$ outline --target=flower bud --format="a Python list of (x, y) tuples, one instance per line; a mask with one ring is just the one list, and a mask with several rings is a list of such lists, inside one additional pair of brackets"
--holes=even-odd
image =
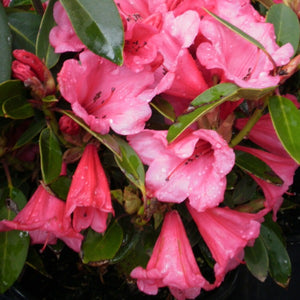
[(74, 121), (69, 117), (65, 115), (64, 115), (60, 118), (59, 123), (59, 127), (61, 131), (62, 132), (69, 135), (76, 135), (78, 134), (80, 130), (80, 126)]

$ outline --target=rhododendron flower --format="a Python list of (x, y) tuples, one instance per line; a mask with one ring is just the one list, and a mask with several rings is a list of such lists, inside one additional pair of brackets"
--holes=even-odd
[[(271, 75), (274, 66), (267, 55), (253, 44), (249, 42), (220, 23), (210, 17), (205, 17), (200, 23), (200, 31), (208, 41), (200, 44), (197, 50), (197, 56), (201, 64), (208, 69), (212, 69), (223, 70), (222, 81), (232, 81), (242, 87), (262, 88), (277, 85), (280, 80), (280, 75)], [(281, 47), (276, 44), (273, 25), (269, 23), (255, 22), (245, 16), (233, 19), (238, 24), (234, 24), (249, 35), (262, 43), (275, 62), (276, 66), (281, 66), (288, 63), (294, 52), (293, 48), (291, 44), (287, 44)]]
[(107, 226), (106, 224), (108, 213), (114, 213), (111, 202), (110, 192), (106, 176), (100, 162), (96, 146), (92, 144), (88, 144), (85, 148), (84, 152), (73, 176), (71, 185), (68, 194), (66, 204), (66, 217), (70, 217), (73, 212), (73, 227), (78, 232), (91, 226), (94, 231), (101, 233), (105, 231)]
[(17, 215), (12, 221), (4, 220), (0, 221), (0, 231), (19, 230), (24, 231), (28, 231), (31, 238), (32, 244), (44, 244), (44, 248), (48, 244), (54, 244), (57, 242), (57, 238), (60, 239), (76, 252), (80, 252), (81, 243), (83, 239), (82, 235), (74, 231), (71, 225), (71, 221), (70, 217), (65, 217), (64, 213), (65, 211), (65, 202), (52, 195), (41, 185), (40, 185), (30, 199), (26, 205)]
[(86, 47), (80, 40), (76, 34), (73, 28), (66, 12), (63, 7), (59, 1), (54, 4), (53, 11), (53, 15), (54, 19), (58, 26), (53, 27), (50, 32), (49, 36), (49, 40), (51, 44), (54, 48), (56, 53), (71, 52), (78, 52), (86, 48)]
[(228, 208), (215, 207), (202, 212), (196, 211), (192, 206), (187, 203), (187, 207), (193, 218), (197, 226), (200, 233), (210, 250), (212, 255), (216, 262), (214, 268), (216, 281), (210, 288), (213, 288), (220, 285), (224, 278), (227, 272), (233, 269), (240, 264), (244, 256), (244, 248), (248, 245), (253, 247), (254, 240), (259, 236), (260, 230), (260, 224), (263, 218), (260, 218), (256, 215), (232, 210)]
[(288, 190), (289, 186), (293, 183), (293, 179), (295, 171), (299, 165), (291, 158), (286, 156), (278, 155), (261, 150), (242, 146), (236, 146), (235, 149), (243, 151), (251, 154), (257, 157), (264, 162), (283, 180), (283, 185), (279, 186), (266, 181), (251, 174), (250, 175), (261, 187), (263, 191), (266, 200), (264, 204), (265, 204), (266, 210), (262, 211), (261, 214), (265, 214), (273, 209), (273, 218), (276, 219), (277, 212), (281, 205), (283, 200), (282, 195)]
[(197, 264), (183, 225), (179, 215), (176, 211), (172, 211), (166, 214), (160, 235), (159, 236), (154, 247), (152, 255), (145, 270), (139, 266), (134, 269), (131, 273), (131, 277), (136, 278), (138, 287), (142, 292), (152, 295), (156, 295), (160, 287), (168, 286), (171, 292), (176, 299), (193, 299), (199, 295), (201, 288), (208, 284), (201, 274)]
[(149, 196), (156, 197), (158, 200), (166, 202), (175, 202), (179, 203), (188, 198), (192, 206), (199, 211), (216, 206), (223, 201), (223, 196), (226, 185), (226, 176), (233, 167), (235, 158), (233, 151), (218, 133), (212, 130), (199, 129), (195, 131), (186, 131), (184, 135), (173, 142), (169, 145), (166, 139), (167, 132), (163, 131), (145, 130), (138, 134), (128, 137), (129, 142), (145, 164), (149, 165), (146, 175), (146, 186)]
[(58, 76), (58, 80), (61, 93), (66, 100), (71, 103), (73, 112), (84, 120), (91, 129), (98, 133), (105, 134), (109, 132), (110, 127), (116, 132), (123, 135), (137, 133), (143, 129), (146, 121), (151, 117), (151, 110), (148, 103), (151, 99), (145, 98), (142, 94), (145, 89), (150, 87), (154, 80), (153, 73), (145, 71), (136, 73), (124, 66), (120, 67), (105, 59), (98, 56), (87, 50), (79, 54), (80, 62), (74, 59), (70, 59), (65, 62)]

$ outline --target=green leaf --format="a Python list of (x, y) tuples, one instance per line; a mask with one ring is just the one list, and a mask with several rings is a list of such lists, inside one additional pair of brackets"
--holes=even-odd
[(268, 182), (279, 186), (283, 184), (283, 180), (264, 162), (255, 156), (249, 153), (237, 150), (235, 150), (236, 161), (236, 165), (248, 173), (255, 175), (255, 176)]
[(44, 14), (40, 25), (40, 29), (37, 37), (36, 48), (36, 54), (39, 58), (43, 60), (45, 64), (49, 69), (56, 65), (59, 59), (60, 55), (54, 52), (54, 50), (49, 41), (49, 34), (52, 28), (55, 26), (55, 22), (53, 16), (53, 7), (56, 1), (57, 0), (50, 0), (47, 6), (47, 8)]
[(113, 258), (120, 248), (123, 238), (123, 230), (116, 220), (106, 231), (104, 235), (100, 234), (96, 232), (91, 229), (89, 229), (87, 236), (82, 246), (83, 256), (82, 260), (84, 264), (90, 263), (94, 264), (98, 262), (100, 263), (104, 260), (108, 260)]
[(291, 264), (290, 259), (282, 239), (278, 237), (278, 235), (268, 223), (269, 222), (264, 222), (261, 226), (261, 237), (268, 252), (269, 260), (269, 268), (270, 276), (274, 279), (276, 283), (285, 288), (288, 286), (291, 274)]
[(273, 91), (277, 87), (275, 86), (262, 89), (246, 88), (240, 88), (234, 84), (230, 83), (222, 83), (208, 89), (194, 99), (191, 103), (188, 109), (188, 113), (182, 115), (178, 117), (175, 124), (170, 127), (168, 132), (167, 139), (170, 142), (174, 141), (180, 134), (198, 119), (206, 114), (206, 113), (220, 105), (226, 101), (236, 101), (242, 98), (249, 100), (257, 100), (264, 97)]
[(213, 13), (204, 8), (203, 8), (207, 13), (213, 17), (218, 21), (229, 29), (237, 34), (260, 49), (267, 55), (269, 59), (272, 63), (275, 69), (276, 65), (276, 64), (271, 56), (260, 42), (241, 30), (237, 27), (230, 23)]
[(300, 34), (299, 21), (297, 16), (293, 10), (285, 4), (281, 3), (282, 4), (277, 4), (272, 6), (267, 13), (266, 22), (273, 24), (275, 30), (277, 45), (282, 46), (290, 42), (294, 49), (294, 53), (297, 51), (299, 42)]
[[(23, 268), (26, 259), (29, 246), (29, 238), (28, 233), (19, 231), (12, 230), (14, 231), (0, 232), (0, 294), (4, 293), (15, 281), (19, 276)], [(15, 216), (15, 212), (7, 207), (6, 202), (8, 198), (13, 203), (18, 204), (18, 209), (26, 203), (25, 197), (21, 191), (15, 188), (11, 188), (4, 191), (0, 200), (0, 219), (12, 220)]]
[(40, 137), (39, 144), (41, 163), (41, 169), (43, 180), (46, 184), (48, 184), (55, 180), (59, 175), (61, 170), (62, 162), (62, 153), (57, 139), (53, 132), (50, 128), (46, 128), (41, 132)]
[(245, 256), (244, 258), (246, 263), (249, 270), (256, 278), (262, 282), (264, 282), (268, 274), (269, 264), (269, 259), (267, 250), (263, 242), (261, 237), (258, 237), (255, 241), (253, 247), (246, 247), (245, 250)]
[(112, 136), (108, 134), (104, 135), (99, 135), (101, 134), (97, 133), (90, 129), (88, 125), (86, 125), (84, 121), (78, 117), (73, 114), (72, 112), (66, 111), (59, 111), (62, 113), (68, 116), (73, 120), (85, 130), (93, 136), (103, 144), (114, 153), (117, 157), (121, 158), (121, 154), (118, 143), (117, 142)]
[(106, 58), (119, 65), (123, 64), (122, 50), (123, 52), (124, 39), (123, 26), (117, 9), (113, 0), (104, 0), (100, 1), (96, 0), (75, 0), (71, 1), (67, 0), (60, 0), (70, 19), (76, 33), (80, 39), (87, 47), (89, 49), (95, 53)]
[(53, 192), (57, 195), (57, 197), (63, 200), (66, 200), (67, 198), (68, 193), (70, 185), (71, 185), (71, 180), (69, 177), (65, 176), (59, 176), (55, 181), (50, 184), (50, 187)]
[[(204, 115), (209, 111), (213, 109), (228, 100), (233, 100), (232, 96), (238, 88), (236, 85), (229, 83), (223, 83), (225, 84), (220, 84), (212, 87), (201, 94), (192, 101), (189, 109), (194, 109), (192, 112), (179, 116), (177, 122), (170, 127), (168, 132), (167, 139), (170, 143), (174, 140), (186, 129), (199, 118)], [(195, 110), (194, 107), (198, 107)]]
[(285, 149), (295, 161), (299, 164), (300, 162), (300, 138), (299, 134), (300, 122), (300, 114), (297, 108), (292, 101), (284, 97), (280, 96), (272, 96), (269, 100), (269, 109), (273, 125), (277, 134), (277, 135)]
[(121, 159), (116, 156), (115, 155), (115, 159), (118, 165), (127, 178), (136, 186), (141, 190), (143, 195), (145, 195), (145, 172), (144, 167), (139, 157), (129, 144), (122, 139), (117, 137), (115, 137), (119, 145), (122, 155)]
[(26, 119), (32, 117), (34, 114), (34, 110), (30, 103), (25, 99), (21, 96), (17, 95), (7, 99), (2, 105), (2, 109), (3, 113), (6, 118), (19, 119)]
[(12, 59), (11, 55), (12, 47), (12, 39), (10, 30), (8, 26), (8, 19), (4, 9), (2, 5), (0, 5), (0, 48), (1, 58), (0, 79), (0, 83), (9, 79), (10, 79), (11, 73), (11, 65)]
[(8, 13), (8, 18), (9, 26), (11, 30), (13, 38), (13, 49), (24, 49), (30, 52), (35, 53), (35, 48), (36, 38), (38, 33), (39, 27), (41, 20), (41, 16), (37, 15), (32, 12), (28, 12), (18, 11), (13, 10)]
[(45, 126), (46, 125), (45, 120), (41, 120), (37, 122), (33, 122), (17, 141), (13, 148), (13, 150), (17, 149), (31, 142), (34, 137), (36, 137)]
[(18, 80), (10, 80), (0, 83), (0, 116), (4, 116), (2, 109), (2, 106), (5, 101), (10, 98), (15, 96), (17, 97), (26, 99), (26, 90), (24, 86), (23, 82), (22, 82)]
[(162, 115), (166, 118), (174, 122), (176, 117), (174, 110), (172, 106), (169, 102), (158, 96), (153, 99), (150, 104), (154, 108)]

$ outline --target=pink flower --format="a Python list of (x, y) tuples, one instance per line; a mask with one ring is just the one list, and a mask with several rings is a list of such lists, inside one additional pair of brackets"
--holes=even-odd
[(108, 213), (114, 213), (111, 202), (110, 192), (106, 176), (99, 159), (96, 146), (91, 144), (88, 144), (85, 149), (80, 161), (73, 176), (72, 181), (67, 198), (65, 215), (68, 217), (73, 213), (73, 227), (78, 232), (91, 226), (92, 229), (100, 233), (104, 232), (106, 229), (106, 224)]
[(4, 220), (0, 221), (0, 231), (19, 230), (24, 231), (28, 231), (31, 238), (32, 244), (44, 244), (44, 248), (48, 244), (55, 244), (58, 238), (65, 242), (71, 249), (79, 253), (83, 237), (80, 233), (75, 232), (71, 226), (71, 221), (70, 217), (66, 218), (64, 215), (65, 207), (65, 202), (53, 196), (41, 185), (40, 185), (30, 199), (26, 205), (17, 215), (12, 221)]
[[(264, 52), (217, 21), (208, 16), (200, 22), (200, 31), (208, 41), (200, 44), (197, 50), (197, 56), (201, 64), (208, 69), (210, 69), (217, 74), (219, 69), (223, 71), (222, 81), (232, 81), (242, 87), (262, 88), (275, 85), (279, 83), (280, 79), (279, 75), (274, 76), (269, 73), (275, 68), (270, 60)], [(281, 66), (287, 64), (294, 51), (290, 43), (281, 47), (277, 46), (275, 39), (274, 29), (272, 24), (262, 22), (261, 20), (256, 20), (251, 8), (245, 11), (241, 10), (244, 14), (236, 13), (236, 17), (227, 18), (229, 22), (233, 22), (235, 26), (246, 32), (246, 33), (262, 43), (275, 62), (276, 66)]]
[(273, 210), (273, 219), (276, 219), (277, 212), (281, 205), (283, 200), (282, 195), (287, 191), (289, 187), (293, 182), (294, 173), (298, 166), (296, 162), (288, 156), (278, 155), (261, 150), (247, 147), (240, 146), (236, 146), (235, 149), (243, 151), (251, 154), (257, 157), (264, 162), (283, 180), (283, 184), (280, 186), (270, 183), (253, 175), (250, 174), (253, 179), (260, 185), (264, 193), (266, 199), (265, 204), (266, 210), (262, 211), (261, 214), (264, 214), (272, 210)]
[(239, 212), (226, 208), (215, 207), (202, 212), (196, 211), (191, 205), (187, 204), (188, 209), (197, 225), (198, 229), (206, 244), (207, 244), (216, 263), (214, 267), (215, 275), (216, 279), (214, 284), (209, 288), (213, 288), (220, 285), (224, 278), (227, 272), (235, 268), (242, 260), (244, 256), (244, 249), (247, 245), (251, 246), (260, 233), (260, 224), (263, 219), (258, 219), (258, 215)]
[(105, 59), (98, 56), (87, 50), (80, 54), (80, 62), (74, 59), (70, 59), (65, 62), (58, 76), (58, 80), (61, 93), (66, 100), (71, 103), (73, 112), (87, 123), (91, 129), (98, 133), (105, 134), (109, 132), (110, 127), (116, 132), (123, 135), (137, 133), (143, 129), (146, 121), (151, 117), (151, 110), (148, 103), (151, 99), (146, 98), (142, 95), (143, 91), (153, 83), (153, 73), (145, 71), (136, 73), (124, 66), (120, 67)]
[(9, 7), (11, 0), (2, 0), (2, 3), (4, 7)]
[(155, 197), (159, 200), (165, 202), (174, 202), (179, 203), (188, 198), (192, 206), (199, 211), (216, 206), (223, 201), (223, 196), (226, 185), (226, 176), (233, 167), (235, 158), (233, 151), (222, 138), (218, 133), (212, 130), (200, 129), (196, 131), (185, 131), (187, 132), (169, 145), (166, 139), (167, 132), (163, 131), (145, 130), (138, 134), (128, 137), (129, 142), (145, 164), (149, 165), (146, 175), (146, 186), (149, 196)]
[(62, 132), (66, 134), (73, 135), (74, 135), (78, 134), (80, 130), (80, 126), (73, 120), (69, 117), (65, 115), (63, 115), (59, 120), (59, 127)]
[(206, 280), (202, 276), (197, 264), (183, 225), (179, 215), (176, 211), (172, 211), (166, 214), (160, 235), (159, 236), (154, 247), (152, 255), (145, 270), (139, 266), (134, 269), (131, 273), (131, 277), (136, 278), (138, 287), (142, 291), (147, 294), (154, 295), (158, 293), (158, 288), (168, 286), (174, 297), (179, 300), (188, 298), (193, 299), (199, 295), (201, 288), (207, 284)]
[(55, 3), (53, 10), (53, 15), (54, 19), (58, 26), (53, 27), (50, 32), (49, 36), (49, 40), (51, 44), (54, 48), (56, 53), (71, 52), (78, 52), (86, 48), (86, 47), (80, 40), (76, 34), (67, 15), (67, 14), (60, 2), (59, 1)]

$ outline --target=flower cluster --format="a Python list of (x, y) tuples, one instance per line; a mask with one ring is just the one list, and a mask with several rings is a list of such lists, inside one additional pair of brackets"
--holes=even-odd
[[(67, 8), (58, 0), (53, 6), (53, 17), (56, 24), (50, 31), (49, 40), (56, 53), (65, 53), (65, 59), (59, 69), (56, 80), (43, 62), (36, 56), (24, 50), (13, 50), (12, 76), (22, 81), (30, 91), (32, 105), (45, 113), (47, 124), (59, 138), (61, 145), (65, 148), (59, 178), (72, 177), (64, 203), (45, 178), (45, 168), (41, 168), (43, 179), (25, 206), (13, 220), (3, 219), (0, 223), (0, 231), (20, 230), (29, 232), (32, 244), (55, 244), (58, 238), (76, 252), (81, 252), (87, 228), (104, 235), (111, 219), (120, 208), (112, 200), (111, 185), (116, 185), (113, 175), (107, 173), (99, 158), (101, 142), (115, 155), (117, 163), (125, 174), (139, 189), (135, 195), (142, 199), (130, 213), (137, 228), (148, 223), (155, 214), (161, 215), (162, 226), (146, 267), (136, 266), (130, 273), (141, 292), (156, 296), (160, 287), (167, 287), (176, 299), (195, 299), (202, 289), (209, 291), (219, 286), (227, 273), (243, 262), (245, 246), (252, 246), (259, 235), (264, 216), (272, 212), (274, 221), (283, 200), (283, 195), (292, 183), (297, 164), (279, 139), (272, 123), (271, 116), (265, 109), (272, 94), (280, 95), (279, 85), (296, 71), (296, 67), (288, 73), (282, 71), (290, 62), (296, 51), (289, 42), (279, 46), (276, 42), (274, 26), (254, 8), (249, 0), (179, 0), (141, 0), (137, 1), (114, 0), (123, 25), (124, 33), (123, 65), (117, 65), (106, 58), (99, 56), (86, 46), (74, 28)], [(242, 168), (259, 186), (257, 192), (264, 200), (254, 209), (238, 209), (238, 204), (226, 201), (229, 174), (242, 174), (235, 169), (242, 164)], [(215, 263), (213, 268), (214, 280), (209, 282), (199, 267), (187, 234), (185, 224), (186, 219), (193, 220)], [(202, 108), (203, 110), (172, 141), (169, 136), (171, 128), (176, 128), (181, 119)], [(257, 160), (268, 170), (263, 174), (254, 171), (238, 160), (242, 155)], [(227, 94), (211, 88), (227, 85), (236, 89)], [(139, 178), (139, 159), (146, 168), (145, 179)], [(156, 103), (164, 103), (170, 113), (159, 115), (160, 109)], [(293, 95), (284, 95), (295, 107), (299, 106)], [(199, 95), (206, 95), (208, 102), (194, 103)], [(130, 155), (134, 156), (133, 171), (126, 165), (126, 158), (131, 163)], [(55, 114), (63, 113), (57, 123)], [(180, 213), (184, 209), (189, 218)], [(267, 179), (270, 172), (274, 181)], [(259, 96), (251, 96), (254, 90)], [(248, 107), (241, 109), (243, 102)], [(3, 1), (5, 7), (10, 1)]]

